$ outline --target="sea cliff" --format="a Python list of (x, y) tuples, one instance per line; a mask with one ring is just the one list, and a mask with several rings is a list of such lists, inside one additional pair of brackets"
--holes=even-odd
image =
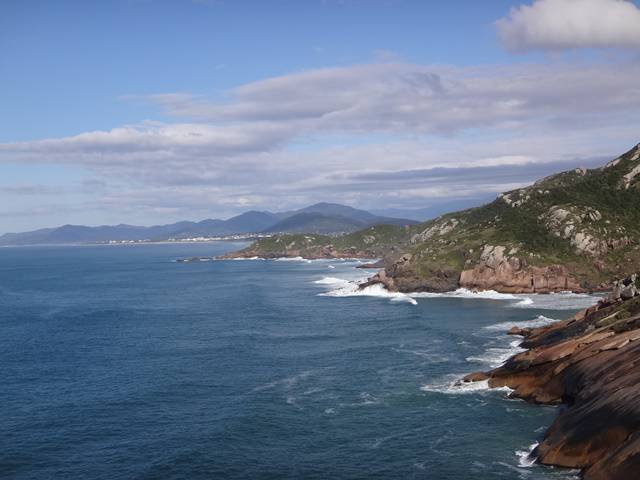
[(569, 319), (544, 327), (532, 329), (512, 329), (511, 334), (524, 336), (522, 346), (528, 350), (514, 356), (502, 366), (488, 372), (478, 372), (465, 377), (465, 381), (488, 380), (490, 387), (508, 387), (514, 390), (509, 396), (535, 403), (564, 406), (533, 453), (542, 464), (581, 469), (585, 480), (628, 480), (638, 478), (640, 465), (640, 278), (634, 275), (615, 284), (611, 294), (596, 305), (580, 312)]

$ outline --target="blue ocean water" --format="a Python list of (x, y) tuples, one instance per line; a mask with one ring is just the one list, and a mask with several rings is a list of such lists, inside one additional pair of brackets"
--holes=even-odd
[(504, 391), (464, 390), (451, 385), (464, 373), (488, 368), (515, 350), (514, 338), (504, 335), (510, 323), (566, 317), (588, 299), (578, 297), (438, 296), (417, 299), (351, 296), (345, 281), (366, 275), (354, 262), (254, 261), (174, 262), (179, 257), (215, 255), (242, 245), (222, 242), (215, 244), (0, 248), (0, 477), (22, 479), (151, 479), (337, 478), (514, 479), (572, 478), (575, 473), (533, 465), (521, 458), (555, 417), (555, 409), (508, 399)]

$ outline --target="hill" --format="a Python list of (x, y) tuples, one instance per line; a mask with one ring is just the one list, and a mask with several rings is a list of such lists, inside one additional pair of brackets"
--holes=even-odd
[(366, 211), (338, 204), (320, 203), (299, 210), (276, 213), (264, 211), (249, 211), (226, 220), (209, 219), (198, 222), (184, 221), (171, 224), (145, 227), (122, 224), (118, 225), (93, 227), (78, 225), (67, 225), (21, 233), (11, 233), (0, 236), (0, 245), (76, 244), (115, 241), (152, 241), (245, 234), (301, 232), (306, 233), (321, 233), (334, 235), (357, 230), (372, 224), (394, 224), (401, 225), (418, 223), (412, 220), (376, 216)]
[[(501, 194), (492, 202), (483, 206), (444, 215), (433, 220), (396, 231), (392, 246), (374, 228), (343, 237), (338, 242), (322, 237), (288, 238), (291, 253), (310, 257), (359, 255), (383, 257), (386, 268), (369, 282), (384, 284), (388, 289), (404, 291), (441, 291), (464, 287), (474, 289), (493, 289), (505, 292), (522, 292), (581, 291), (602, 289), (612, 278), (619, 278), (640, 268), (638, 240), (640, 232), (640, 145), (600, 168), (590, 169), (579, 168), (547, 177), (530, 186)], [(257, 242), (239, 255), (272, 256), (273, 239)], [(289, 255), (289, 250), (278, 248), (278, 254)]]

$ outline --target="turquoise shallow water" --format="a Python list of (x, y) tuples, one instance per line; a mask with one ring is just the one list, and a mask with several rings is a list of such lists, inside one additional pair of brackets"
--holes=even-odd
[(65, 478), (128, 479), (307, 478), (548, 479), (573, 477), (574, 473), (535, 466), (525, 468), (515, 451), (526, 451), (555, 417), (555, 410), (508, 399), (503, 391), (453, 389), (450, 383), (464, 373), (487, 368), (516, 349), (504, 332), (510, 323), (563, 317), (590, 299), (575, 297), (468, 298), (464, 295), (410, 299), (350, 296), (350, 287), (337, 279), (353, 279), (365, 274), (353, 262), (245, 261), (174, 263), (178, 257), (219, 254), (240, 244), (222, 244), (12, 248), (0, 249), (0, 417), (0, 477), (24, 479)]

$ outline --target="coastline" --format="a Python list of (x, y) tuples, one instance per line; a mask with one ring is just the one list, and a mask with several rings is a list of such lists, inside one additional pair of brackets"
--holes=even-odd
[(526, 350), (511, 357), (504, 365), (486, 372), (478, 372), (467, 375), (462, 382), (488, 382), (489, 388), (511, 388), (510, 397), (545, 405), (561, 405), (562, 409), (532, 453), (537, 462), (546, 465), (581, 469), (584, 480), (622, 480), (634, 478), (640, 468), (640, 372), (636, 367), (640, 362), (640, 295), (634, 287), (631, 298), (615, 298), (615, 294), (593, 306), (579, 312), (572, 317), (544, 327), (523, 329), (513, 328), (508, 334), (525, 337), (520, 346)]

